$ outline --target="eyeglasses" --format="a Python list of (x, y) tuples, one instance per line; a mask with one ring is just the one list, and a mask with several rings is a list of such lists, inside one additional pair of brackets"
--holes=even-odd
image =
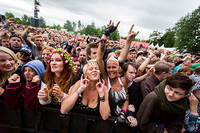
[(185, 94), (186, 93), (181, 93), (175, 90), (171, 87), (168, 85), (167, 84), (165, 88), (172, 92), (176, 95), (180, 96), (184, 96)]

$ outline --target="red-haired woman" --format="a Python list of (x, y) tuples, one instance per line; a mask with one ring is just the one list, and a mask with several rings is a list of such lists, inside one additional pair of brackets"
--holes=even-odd
[(44, 81), (46, 85), (42, 87), (40, 91), (38, 92), (38, 96), (40, 103), (40, 104), (44, 105), (52, 103), (54, 105), (59, 105), (55, 107), (58, 107), (60, 104), (65, 98), (68, 91), (68, 89), (70, 85), (73, 73), (73, 70), (74, 66), (72, 61), (68, 52), (62, 49), (58, 48), (54, 50), (53, 49), (52, 57), (51, 55), (50, 61), (47, 67), (46, 72), (44, 76)]

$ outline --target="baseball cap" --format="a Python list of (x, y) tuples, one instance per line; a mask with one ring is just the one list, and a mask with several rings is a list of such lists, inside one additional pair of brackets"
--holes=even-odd
[(30, 56), (32, 53), (31, 49), (28, 47), (22, 47), (19, 52), (22, 52), (28, 54)]

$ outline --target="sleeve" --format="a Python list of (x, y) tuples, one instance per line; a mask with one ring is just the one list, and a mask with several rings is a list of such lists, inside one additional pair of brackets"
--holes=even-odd
[(151, 88), (149, 84), (147, 82), (143, 81), (142, 83), (141, 81), (141, 91), (143, 99), (151, 92), (150, 89)]
[(38, 91), (39, 93), (40, 87), (42, 85), (32, 82), (27, 86), (26, 87), (25, 91), (24, 104), (24, 108), (29, 111), (34, 111), (38, 110), (39, 106), (39, 99), (37, 97)]
[(156, 99), (156, 94), (153, 92), (151, 93), (146, 96), (141, 104), (139, 109), (137, 113), (137, 118), (139, 127), (141, 131), (141, 132), (145, 133), (149, 132), (147, 133), (163, 133), (164, 131), (160, 128), (157, 126), (156, 125), (151, 119), (152, 115), (154, 111), (155, 106), (157, 98)]
[(22, 83), (11, 83), (7, 85), (6, 88), (4, 98), (4, 102), (7, 107), (11, 109), (14, 109), (20, 106), (20, 102), (18, 101), (20, 101), (20, 97), (21, 97), (23, 92), (23, 88)]
[(192, 115), (189, 111), (187, 112), (186, 113), (184, 126), (186, 130), (190, 132), (194, 132), (198, 130), (200, 123), (200, 117), (198, 116)]

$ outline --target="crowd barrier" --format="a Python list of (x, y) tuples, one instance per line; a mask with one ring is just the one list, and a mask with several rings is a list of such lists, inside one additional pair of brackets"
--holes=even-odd
[(124, 123), (120, 123), (116, 124), (113, 119), (109, 118), (108, 120), (102, 120), (100, 117), (89, 115), (77, 113), (73, 113), (73, 112), (65, 115), (61, 114), (58, 109), (47, 107), (41, 107), (39, 112), (28, 112), (22, 109), (19, 109), (11, 110), (5, 107), (4, 103), (0, 103), (0, 133), (123, 133), (138, 133), (138, 129), (137, 128), (133, 128)]

